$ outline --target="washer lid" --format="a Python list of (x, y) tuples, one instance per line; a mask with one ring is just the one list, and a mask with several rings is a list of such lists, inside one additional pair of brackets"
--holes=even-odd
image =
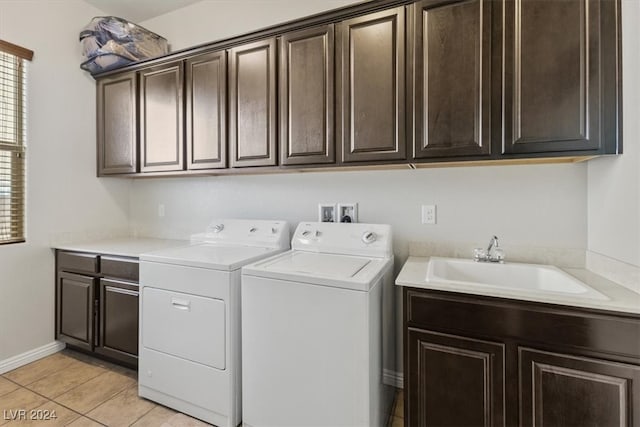
[(370, 263), (371, 259), (356, 257), (313, 253), (298, 251), (293, 251), (290, 256), (282, 257), (275, 261), (264, 265), (265, 270), (276, 271), (286, 273), (298, 273), (310, 275), (340, 279), (345, 279), (353, 277), (365, 266)]
[(368, 291), (377, 283), (379, 278), (387, 272), (393, 264), (393, 258), (372, 258), (357, 256), (309, 252), (292, 250), (242, 267), (242, 275), (274, 279), (305, 284), (317, 285), (362, 291)]
[(140, 255), (140, 260), (154, 262), (229, 271), (237, 270), (244, 265), (265, 257), (282, 251), (282, 249), (277, 249), (265, 247), (230, 245), (201, 244), (190, 246), (166, 249)]

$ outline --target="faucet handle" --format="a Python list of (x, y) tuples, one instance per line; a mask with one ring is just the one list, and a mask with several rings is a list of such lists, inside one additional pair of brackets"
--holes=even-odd
[(503, 249), (499, 247), (495, 247), (492, 252), (491, 261), (493, 262), (504, 263), (505, 255), (504, 251)]
[(473, 252), (474, 254), (474, 261), (479, 262), (479, 261), (483, 261), (487, 259), (487, 253), (486, 249), (482, 248), (474, 248)]

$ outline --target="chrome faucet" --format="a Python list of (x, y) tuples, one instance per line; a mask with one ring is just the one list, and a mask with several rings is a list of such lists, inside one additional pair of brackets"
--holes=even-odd
[(493, 236), (490, 241), (487, 249), (479, 248), (474, 249), (474, 261), (479, 262), (489, 262), (504, 263), (504, 251), (499, 246), (498, 236)]

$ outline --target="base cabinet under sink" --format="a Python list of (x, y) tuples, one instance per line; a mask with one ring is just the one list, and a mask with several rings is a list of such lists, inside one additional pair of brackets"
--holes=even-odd
[(405, 426), (640, 426), (640, 315), (626, 314), (442, 292), (405, 288), (403, 292), (405, 325)]

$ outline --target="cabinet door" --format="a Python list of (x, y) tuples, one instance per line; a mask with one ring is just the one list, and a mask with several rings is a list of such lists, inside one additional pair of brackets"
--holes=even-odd
[(504, 366), (505, 348), (503, 344), (462, 337), (417, 329), (409, 328), (407, 334), (407, 364), (406, 371), (408, 375), (406, 386), (406, 424), (412, 426), (504, 426)]
[(413, 114), (409, 114), (414, 126), (414, 158), (486, 155), (490, 154), (491, 138), (491, 13), (492, 1), (478, 0), (424, 0), (410, 6), (410, 18), (413, 22), (409, 43), (413, 44), (411, 51), (413, 62)]
[(200, 55), (186, 60), (186, 93), (187, 97), (186, 110), (187, 169), (199, 169), (222, 168), (226, 167), (226, 118), (227, 66), (226, 51), (221, 51)]
[(230, 107), (229, 128), (231, 155), (230, 164), (233, 167), (254, 166), (273, 166), (277, 163), (276, 150), (276, 42), (275, 37), (264, 40), (239, 46), (230, 50)]
[(97, 83), (97, 146), (98, 176), (114, 174), (133, 173), (137, 172), (137, 77), (135, 73), (126, 73), (115, 77), (100, 79)]
[(340, 98), (338, 104), (338, 135), (341, 142), (343, 162), (396, 160), (406, 158), (405, 119), (405, 8), (395, 8), (344, 21), (339, 24), (337, 32), (338, 42), (338, 93)]
[(92, 350), (94, 343), (94, 317), (95, 313), (94, 306), (94, 278), (60, 271), (58, 275), (57, 292), (57, 331), (58, 339), (88, 350)]
[(640, 406), (640, 366), (546, 352), (527, 348), (519, 348), (521, 426), (579, 426), (583, 427), (610, 426), (640, 426), (640, 415), (637, 410)]
[(334, 25), (323, 26), (299, 31), (283, 35), (280, 40), (280, 67), (279, 71), (280, 85), (280, 154), (281, 164), (288, 165), (327, 163), (335, 163), (334, 116), (335, 91), (334, 84)]
[(183, 170), (183, 70), (182, 61), (150, 68), (140, 72), (140, 124), (141, 156), (141, 172)]
[[(603, 138), (616, 145), (617, 137), (614, 124), (602, 122), (603, 110), (617, 112), (617, 101), (609, 99), (616, 94), (616, 65), (618, 61), (616, 43), (602, 44), (602, 34), (615, 40), (617, 15), (614, 1), (568, 0), (559, 1), (505, 0), (503, 83), (503, 120), (504, 132), (503, 149), (504, 153), (537, 153), (600, 149)], [(613, 66), (613, 81), (609, 76)]]
[(99, 287), (100, 291), (99, 299), (100, 303), (100, 316), (98, 345), (95, 350), (99, 353), (133, 364), (137, 364), (138, 344), (138, 286), (131, 283), (107, 279), (100, 279)]

